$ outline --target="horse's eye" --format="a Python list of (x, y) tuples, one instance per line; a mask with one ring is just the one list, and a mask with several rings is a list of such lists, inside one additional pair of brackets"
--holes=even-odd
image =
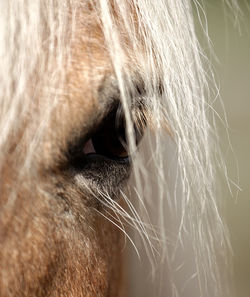
[[(90, 154), (95, 154), (99, 155), (118, 161), (125, 161), (129, 156), (128, 150), (128, 146), (126, 134), (126, 128), (124, 116), (120, 109), (111, 112), (105, 119), (101, 125), (97, 129), (90, 138), (85, 145), (83, 151), (86, 156)], [(142, 137), (143, 131), (134, 124), (134, 131), (135, 143), (138, 144)]]
[(97, 130), (92, 136), (87, 143), (84, 148), (84, 153), (86, 154), (93, 153), (107, 157), (111, 159), (116, 159), (116, 160), (128, 158), (127, 144), (126, 137), (126, 129), (125, 124), (124, 117), (120, 115), (114, 111), (110, 113)]
[[(128, 148), (129, 147), (126, 132), (126, 121), (121, 107), (115, 106), (97, 126), (93, 127), (92, 131), (89, 131), (88, 135), (78, 139), (69, 149), (67, 156), (68, 156), (68, 165), (65, 170), (69, 169), (69, 174), (74, 180), (73, 184), (83, 190), (91, 190), (91, 196), (94, 192), (95, 197), (102, 193), (108, 193), (112, 197), (116, 197), (124, 182), (128, 179), (130, 171), (130, 163), (131, 157)], [(141, 120), (143, 112), (142, 108), (134, 107), (132, 113), (132, 118), (134, 122), (134, 132), (133, 134), (136, 145), (138, 145), (143, 135), (144, 129), (146, 125), (145, 121)]]

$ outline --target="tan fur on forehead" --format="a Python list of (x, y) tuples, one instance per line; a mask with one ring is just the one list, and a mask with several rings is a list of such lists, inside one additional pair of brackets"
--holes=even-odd
[(52, 151), (58, 149), (65, 150), (69, 139), (83, 132), (86, 126), (92, 115), (97, 113), (100, 108), (99, 96), (98, 91), (105, 77), (110, 76), (112, 69), (107, 51), (103, 45), (104, 40), (101, 29), (91, 14), (91, 23), (86, 26), (79, 24), (75, 39), (71, 46), (71, 59), (67, 67), (66, 81), (64, 86), (63, 95), (59, 100), (55, 110), (53, 112), (54, 116), (51, 120), (51, 125), (48, 127), (49, 131), (45, 145), (52, 145)]

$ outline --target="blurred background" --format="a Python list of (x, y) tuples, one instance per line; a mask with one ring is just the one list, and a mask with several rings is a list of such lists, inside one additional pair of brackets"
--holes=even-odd
[[(212, 64), (215, 77), (220, 95), (212, 106), (224, 121), (218, 121), (219, 137), (221, 144), (223, 156), (225, 160), (228, 172), (229, 184), (218, 179), (218, 183), (222, 185), (222, 195), (224, 204), (225, 218), (229, 227), (233, 253), (234, 277), (236, 292), (235, 297), (250, 297), (250, 0), (238, 0), (241, 11), (237, 13), (224, 4), (227, 1), (215, 0), (198, 1), (203, 3), (204, 7), (199, 7), (200, 21), (197, 12), (195, 19), (197, 33), (203, 48)], [(139, 261), (135, 255), (128, 266), (139, 267), (130, 272), (129, 276), (130, 282), (129, 291), (129, 296), (133, 297), (136, 296), (151, 297), (156, 296), (151, 289), (149, 274), (150, 268), (145, 269), (141, 264), (135, 264)], [(200, 25), (201, 20), (204, 29), (208, 23), (208, 33), (211, 42), (209, 46), (205, 38)], [(211, 100), (219, 94), (215, 92), (211, 94)], [(158, 296), (166, 296), (167, 292), (163, 292)], [(139, 289), (137, 283), (139, 282), (143, 284)], [(186, 293), (186, 296), (193, 296), (193, 293)]]
[[(196, 30), (202, 46), (212, 65), (219, 92), (215, 90), (211, 94), (211, 100), (216, 99), (212, 106), (218, 114), (218, 119), (219, 138), (228, 172), (228, 184), (223, 176), (218, 176), (218, 184), (222, 184), (223, 207), (231, 239), (233, 256), (235, 297), (250, 297), (250, 0), (238, 0), (240, 12), (233, 11), (221, 0), (202, 0), (203, 7), (199, 7), (199, 14), (195, 13)], [(129, 262), (128, 267), (134, 267), (128, 273), (129, 285), (128, 296), (154, 297), (156, 292), (149, 276), (150, 267), (140, 262), (132, 249), (129, 253)], [(203, 25), (203, 30), (208, 25), (207, 29), (210, 40), (210, 47), (208, 44), (201, 27), (200, 20)], [(185, 287), (185, 297), (197, 297), (193, 293), (191, 285), (190, 289)], [(168, 296), (166, 283), (158, 296)], [(172, 158), (173, 152), (169, 152)], [(194, 4), (194, 11), (197, 11)], [(143, 285), (138, 286), (138, 282)]]
[[(225, 108), (229, 129), (229, 134), (232, 150), (227, 139), (226, 130), (221, 126), (219, 131), (223, 149), (223, 154), (226, 160), (232, 193), (231, 194), (226, 183), (223, 187), (223, 195), (227, 197), (225, 206), (226, 212), (226, 219), (228, 223), (230, 232), (233, 251), (234, 273), (235, 277), (236, 297), (250, 297), (250, 1), (242, 0), (237, 0), (243, 13), (238, 15), (238, 22), (229, 10), (227, 10), (221, 1), (215, 0), (205, 0), (205, 11), (207, 16), (208, 26), (208, 31), (214, 52), (216, 56), (210, 55), (220, 91), (221, 99)], [(222, 114), (222, 109), (218, 101), (217, 105), (219, 113)], [(242, 189), (238, 191), (234, 183), (235, 183)]]

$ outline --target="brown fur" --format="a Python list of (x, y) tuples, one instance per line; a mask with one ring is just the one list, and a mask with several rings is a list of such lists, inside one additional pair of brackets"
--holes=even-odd
[[(89, 202), (91, 198), (74, 184), (67, 169), (63, 170), (65, 161), (64, 152), (69, 142), (80, 134), (84, 134), (96, 119), (96, 115), (102, 115), (104, 106), (109, 102), (101, 102), (98, 98), (98, 91), (104, 80), (112, 74), (112, 69), (104, 43), (102, 32), (94, 20), (94, 16), (88, 14), (79, 18), (77, 37), (72, 47), (72, 61), (67, 73), (66, 95), (61, 97), (55, 113), (38, 150), (35, 154), (32, 164), (37, 170), (38, 174), (34, 177), (32, 168), (20, 176), (20, 172), (16, 172), (18, 160), (24, 160), (26, 152), (21, 137), (12, 141), (15, 149), (9, 150), (3, 172), (4, 180), (1, 181), (1, 208), (4, 208), (14, 188), (17, 190), (14, 205), (11, 212), (6, 211), (1, 215), (0, 252), (0, 296), (53, 296), (116, 297), (121, 296), (121, 284), (122, 240), (120, 232), (116, 227), (97, 212), (95, 206)], [(20, 132), (35, 126), (34, 120), (40, 111), (34, 103), (33, 110), (25, 125), (20, 126)], [(88, 28), (81, 23), (80, 18), (89, 23)], [(105, 208), (100, 210), (107, 215)], [(16, 148), (21, 142), (21, 148)]]

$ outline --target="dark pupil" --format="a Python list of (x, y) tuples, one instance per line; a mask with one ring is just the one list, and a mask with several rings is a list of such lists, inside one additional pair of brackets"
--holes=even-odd
[(92, 138), (92, 142), (95, 149), (96, 153), (102, 155), (112, 158), (127, 158), (128, 156), (127, 148), (126, 133), (125, 123), (124, 116), (120, 115), (117, 111), (113, 111), (105, 120), (105, 121), (98, 130)]

